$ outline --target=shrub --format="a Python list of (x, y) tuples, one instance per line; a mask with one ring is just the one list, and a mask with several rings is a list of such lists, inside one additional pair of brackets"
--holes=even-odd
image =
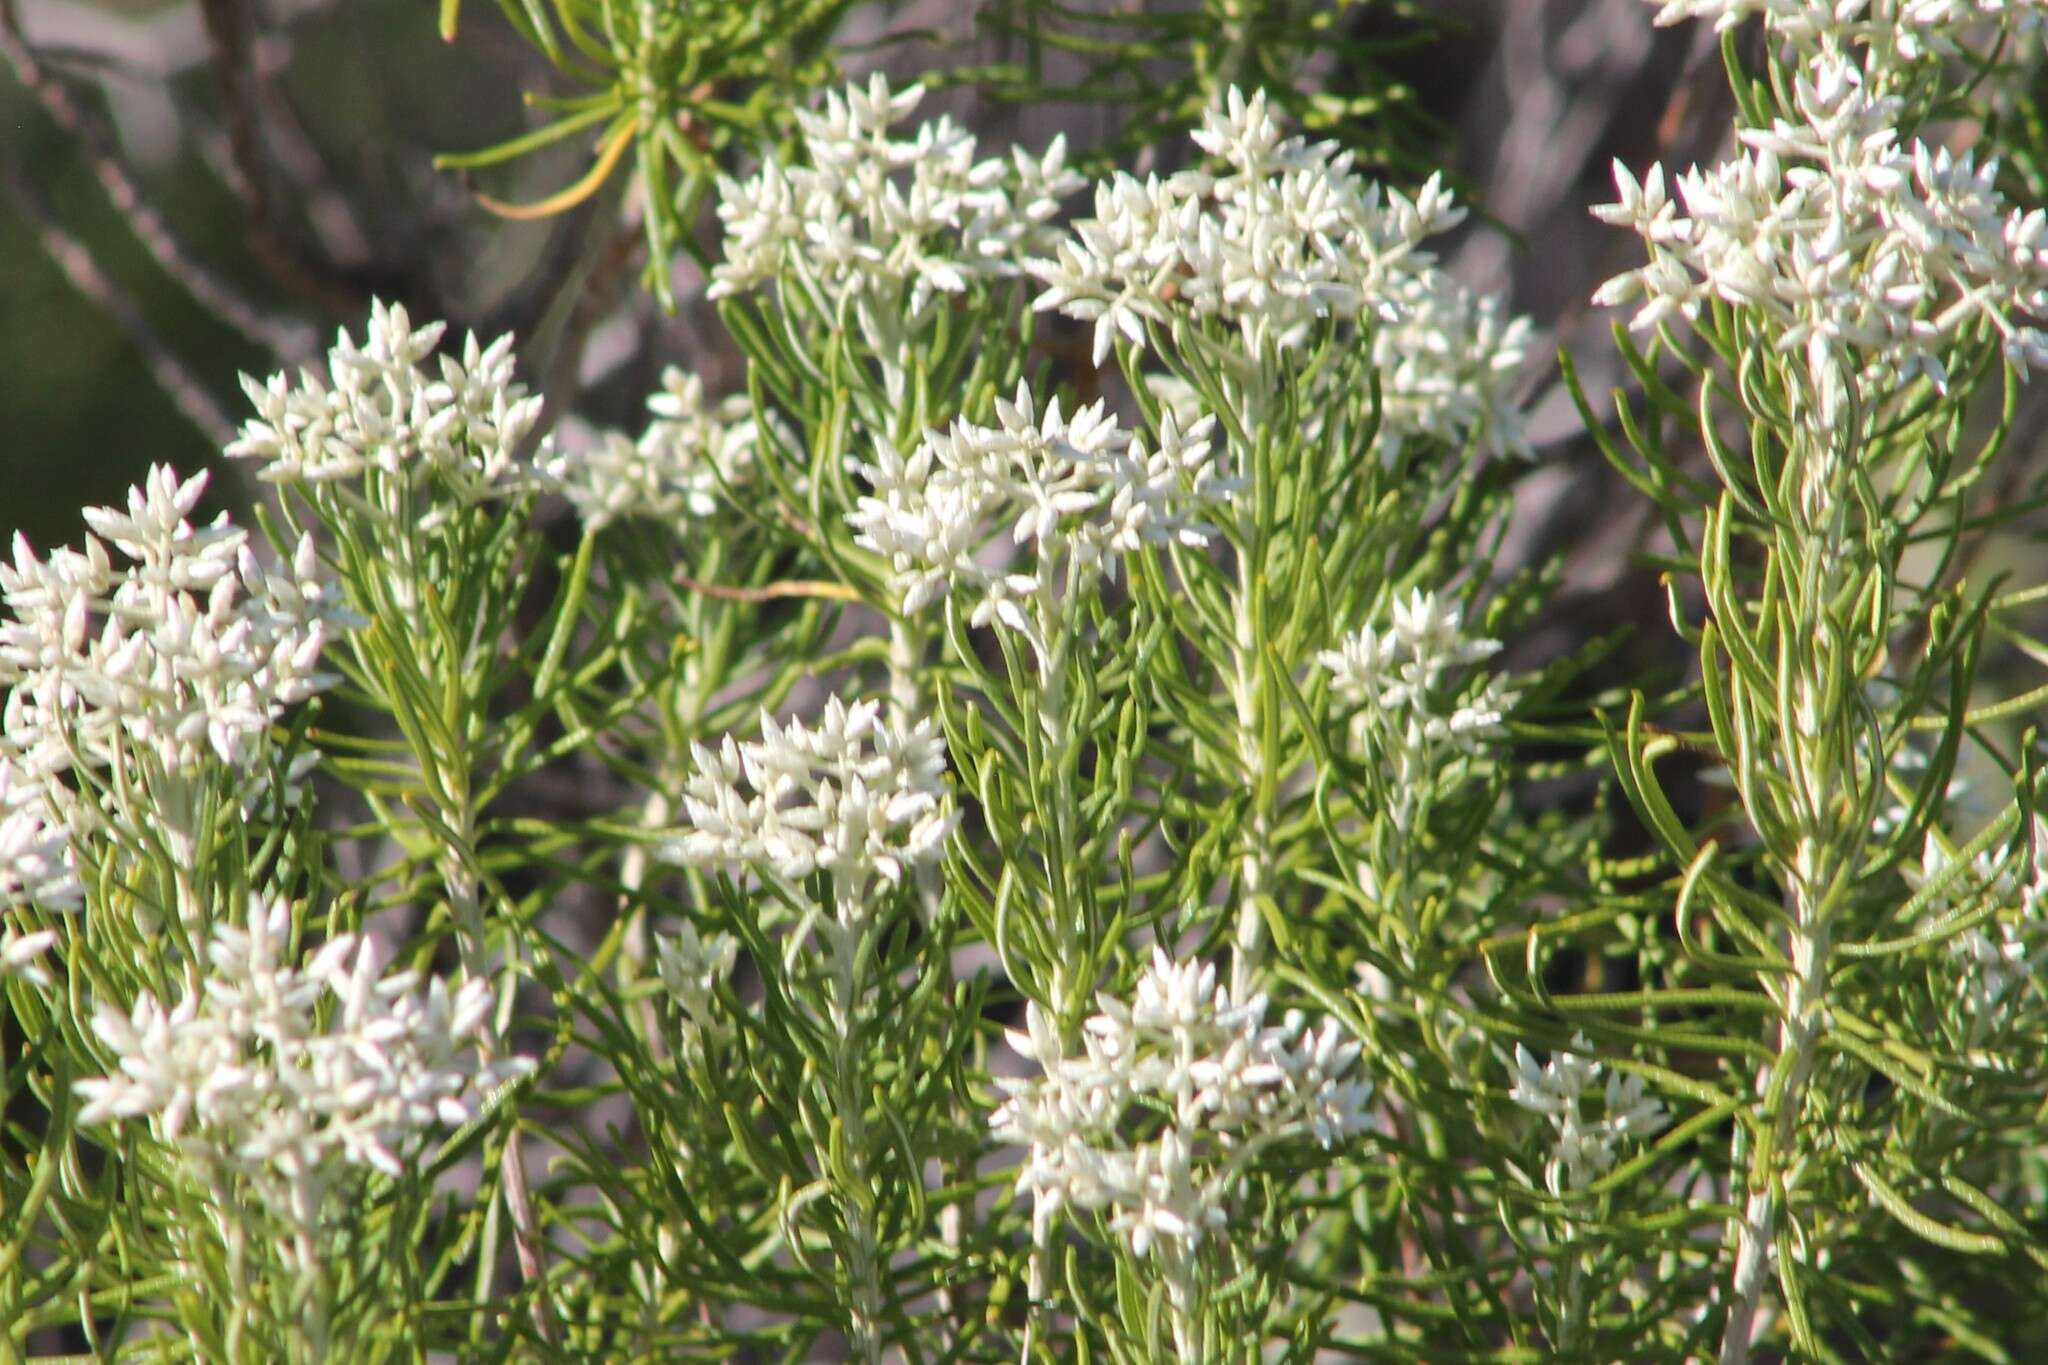
[[(244, 382), (251, 413), (228, 451), (271, 490), (248, 528), (198, 517), (206, 480), (155, 468), (124, 507), (88, 510), (83, 544), (0, 565), (7, 1116), (0, 1180), (0, 1303), (14, 1335), (111, 1355), (209, 1359), (558, 1358), (1586, 1359), (2020, 1355), (2041, 1340), (2045, 840), (2031, 691), (1988, 693), (1992, 653), (2042, 654), (2025, 621), (2041, 594), (1976, 569), (1983, 538), (2038, 501), (2009, 445), (2021, 382), (2048, 357), (2048, 210), (2023, 207), (2028, 171), (1949, 147), (1946, 127), (2011, 128), (2041, 31), (2031, 6), (1669, 3), (1658, 18), (1714, 17), (1737, 110), (1730, 158), (1675, 178), (1621, 167), (1603, 220), (1639, 234), (1648, 256), (1597, 296), (1631, 306), (1611, 432), (1563, 361), (1586, 428), (1657, 518), (1671, 623), (1698, 663), (1685, 680), (1602, 691), (1608, 636), (1544, 661), (1507, 647), (1549, 608), (1559, 574), (1503, 550), (1533, 448), (1517, 397), (1531, 326), (1449, 276), (1434, 253), (1465, 212), (1441, 177), (1391, 185), (1216, 71), (1190, 142), (1090, 181), (1063, 141), (999, 154), (880, 75), (810, 99), (827, 63), (777, 64), (837, 10), (761, 9), (710, 84), (760, 81), (751, 104), (703, 95), (698, 140), (673, 138), (679, 87), (575, 110), (569, 131), (605, 124), (597, 180), (635, 143), (657, 279), (710, 193), (723, 240), (706, 273), (745, 377), (728, 396), (671, 369), (640, 433), (552, 431), (509, 340), (453, 339), (384, 303), (315, 370)], [(514, 6), (514, 23), (551, 54), (633, 46)], [(634, 50), (676, 60), (705, 36), (649, 6)]]

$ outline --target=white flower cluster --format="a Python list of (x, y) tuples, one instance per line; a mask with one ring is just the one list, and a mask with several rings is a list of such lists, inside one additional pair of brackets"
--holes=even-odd
[(1050, 1018), (1034, 1004), (1027, 1008), (1027, 1030), (1008, 1034), (1011, 1048), (1043, 1071), (1031, 1079), (998, 1078), (1006, 1097), (990, 1120), (995, 1139), (1028, 1147), (1016, 1188), (1033, 1196), (1036, 1237), (1042, 1246), (1056, 1214), (1068, 1207), (1105, 1213), (1136, 1256), (1159, 1252), (1168, 1263), (1185, 1263), (1207, 1237), (1224, 1229), (1244, 1178), (1260, 1152), (1277, 1143), (1307, 1138), (1328, 1146), (1365, 1129), (1371, 1085), (1359, 1075), (1359, 1046), (1332, 1019), (1313, 1029), (1299, 1012), (1290, 1011), (1279, 1025), (1266, 1025), (1266, 996), (1235, 1002), (1211, 963), (1175, 961), (1157, 949), (1130, 1003), (1102, 994), (1099, 1012), (1082, 1026), (1083, 1053), (1067, 1056)]
[(197, 529), (187, 520), (207, 484), (204, 472), (182, 481), (166, 466), (156, 466), (130, 494), (126, 508), (88, 508), (86, 545), (40, 558), (17, 536), (12, 563), (0, 563), (0, 586), (8, 611), (0, 623), (0, 681), (9, 687), (0, 757), (7, 761), (3, 839), (19, 858), (0, 879), (13, 897), (35, 882), (49, 893), (62, 886), (56, 831), (77, 825), (76, 769), (122, 771), (124, 783), (147, 783), (156, 802), (148, 813), (174, 836), (190, 831), (189, 815), (169, 796), (210, 765), (222, 765), (237, 779), (253, 774), (280, 712), (335, 681), (317, 667), (331, 631), (353, 621), (323, 577), (310, 537), (301, 538), (289, 564), (266, 565), (225, 515)]
[(1546, 1184), (1554, 1195), (1580, 1189), (1613, 1166), (1617, 1144), (1651, 1137), (1669, 1122), (1660, 1102), (1645, 1095), (1641, 1076), (1609, 1070), (1605, 1083), (1600, 1117), (1589, 1120), (1581, 1111), (1582, 1100), (1600, 1079), (1604, 1065), (1580, 1054), (1591, 1050), (1582, 1033), (1574, 1037), (1571, 1051), (1559, 1052), (1540, 1069), (1526, 1047), (1516, 1044), (1516, 1079), (1509, 1096), (1520, 1107), (1547, 1117), (1555, 1132), (1553, 1152), (1546, 1165)]
[[(474, 502), (532, 486), (535, 472), (517, 454), (539, 418), (542, 400), (513, 379), (512, 336), (502, 336), (486, 347), (470, 333), (460, 356), (438, 355), (438, 374), (425, 368), (447, 325), (436, 321), (414, 328), (404, 307), (373, 302), (369, 331), (360, 346), (343, 330), (329, 353), (329, 383), (304, 370), (295, 384), (282, 372), (261, 383), (245, 375), (241, 384), (257, 411), (225, 453), (262, 462), (259, 477), (269, 482), (323, 484), (378, 472), (400, 486), (424, 467), (443, 478), (457, 501)], [(386, 490), (380, 509), (386, 516), (406, 515), (397, 486)]]
[[(915, 613), (950, 591), (964, 588), (975, 597), (971, 624), (998, 622), (1025, 635), (1042, 654), (1058, 597), (1079, 595), (1116, 569), (1117, 557), (1148, 543), (1206, 544), (1208, 529), (1192, 514), (1227, 491), (1210, 456), (1212, 417), (1183, 430), (1170, 412), (1163, 419), (1159, 439), (1151, 448), (1115, 423), (1102, 400), (1064, 416), (1056, 398), (1040, 416), (1028, 387), (1020, 382), (1013, 402), (996, 401), (997, 427), (981, 427), (960, 419), (949, 432), (931, 432), (908, 459), (884, 444), (873, 464), (857, 464), (854, 471), (873, 488), (848, 516), (859, 543), (888, 557), (905, 613)], [(1009, 568), (990, 567), (980, 560), (994, 525), (1006, 522), (1012, 543), (1032, 546), (1033, 553)]]
[(1416, 795), (1438, 782), (1452, 757), (1478, 754), (1483, 740), (1500, 735), (1505, 714), (1516, 698), (1502, 674), (1488, 674), (1475, 691), (1464, 686), (1456, 671), (1489, 658), (1502, 647), (1499, 641), (1466, 635), (1461, 607), (1417, 588), (1405, 599), (1393, 599), (1390, 625), (1383, 630), (1368, 624), (1316, 658), (1332, 676), (1333, 692), (1343, 702), (1360, 707), (1358, 727), (1388, 766), (1390, 786), (1402, 796), (1391, 814), (1402, 824), (1412, 812)]
[(748, 396), (735, 394), (715, 404), (707, 403), (701, 379), (671, 366), (663, 371), (660, 390), (646, 402), (654, 418), (637, 441), (619, 432), (604, 432), (595, 448), (555, 453), (544, 462), (542, 471), (572, 504), (585, 526), (595, 530), (623, 518), (642, 518), (677, 527), (715, 515), (730, 491), (744, 486), (751, 476), (761, 432)]
[(1717, 32), (1732, 28), (1753, 16), (1760, 16), (1769, 32), (1797, 48), (1812, 52), (1825, 45), (1862, 47), (1873, 61), (1913, 61), (1929, 54), (1952, 57), (1993, 48), (1986, 35), (1996, 34), (2023, 41), (2048, 25), (2048, 7), (2040, 0), (1647, 0), (1660, 7), (1654, 21), (1665, 26), (1696, 18), (1711, 19)]
[(19, 976), (33, 984), (44, 986), (51, 984), (47, 973), (37, 961), (57, 940), (57, 933), (46, 930), (23, 934), (9, 925), (0, 936), (0, 978)]
[(884, 721), (879, 700), (847, 704), (833, 696), (813, 729), (793, 720), (782, 726), (763, 713), (761, 740), (743, 743), (728, 735), (717, 749), (693, 743), (694, 769), (683, 794), (690, 831), (665, 845), (665, 856), (684, 865), (735, 870), (746, 867), (774, 877), (799, 898), (803, 882), (817, 872), (832, 877), (832, 907), (842, 927), (853, 929), (866, 920), (882, 887), (903, 884), (907, 872), (936, 862), (955, 821), (946, 798), (944, 747), (929, 719), (907, 729)]
[(1198, 169), (1142, 180), (1121, 172), (1096, 189), (1095, 212), (1030, 269), (1047, 285), (1036, 306), (1094, 323), (1094, 361), (1101, 365), (1119, 334), (1135, 348), (1147, 346), (1147, 324), (1169, 326), (1175, 317), (1216, 318), (1239, 329), (1248, 354), (1299, 345), (1321, 319), (1378, 321), (1373, 347), (1386, 401), (1382, 428), (1393, 443), (1425, 435), (1458, 444), (1482, 438), (1495, 453), (1528, 451), (1522, 423), (1507, 394), (1527, 345), (1527, 319), (1505, 320), (1499, 300), (1478, 298), (1439, 269), (1421, 243), (1464, 217), (1434, 176), (1412, 199), (1365, 180), (1336, 145), (1283, 136), (1262, 92), (1247, 98), (1233, 86), (1223, 107), (1209, 111), (1193, 142), (1222, 164), (1217, 171)]
[(717, 985), (731, 974), (738, 956), (738, 941), (724, 931), (702, 935), (686, 921), (675, 936), (656, 936), (658, 976), (674, 1001), (685, 1013), (691, 1026), (710, 1029), (716, 1025), (713, 997)]
[[(70, 911), (82, 904), (84, 889), (78, 875), (72, 829), (84, 822), (83, 811), (64, 782), (38, 780), (7, 754), (0, 752), (0, 912), (30, 905), (46, 911)], [(0, 741), (0, 746), (11, 748), (11, 741)]]
[(1617, 162), (1618, 202), (1593, 210), (1604, 221), (1636, 230), (1648, 245), (1649, 263), (1606, 282), (1594, 297), (1602, 305), (1642, 299), (1631, 327), (1645, 329), (1719, 301), (1762, 315), (1777, 330), (1779, 350), (1802, 353), (1809, 376), (1809, 419), (1825, 431), (1837, 427), (1853, 387), (1868, 395), (1885, 395), (1923, 374), (1945, 388), (1944, 353), (1969, 331), (1986, 326), (2002, 338), (2007, 359), (2022, 371), (2048, 366), (2048, 211), (2008, 208), (1995, 186), (1996, 166), (1917, 142), (1902, 146), (1895, 125), (1900, 103), (1873, 90), (1856, 60), (1830, 47), (1804, 63), (1793, 84), (1798, 118), (1739, 133), (1745, 150), (1711, 172), (1695, 168), (1677, 180), (1684, 214), (1668, 195), (1661, 166), (1639, 182)]
[[(1990, 922), (1949, 937), (1946, 948), (1955, 973), (1955, 997), (1962, 1010), (1973, 1046), (1990, 1040), (2011, 1022), (2028, 990), (2039, 991), (2035, 975), (2048, 957), (2048, 821), (2036, 815), (2029, 836), (1982, 852), (1965, 868), (1950, 871), (1955, 861), (1946, 844), (1930, 832), (1919, 868), (1905, 868), (1906, 883), (1916, 892), (1932, 885), (1941, 885), (1924, 911), (1923, 924), (1930, 924), (1965, 905), (1990, 901), (2000, 910)], [(1993, 1054), (1992, 1065), (2008, 1065)]]
[(1383, 462), (1391, 467), (1408, 441), (1425, 437), (1457, 446), (1477, 436), (1489, 454), (1534, 459), (1522, 413), (1511, 392), (1526, 355), (1531, 324), (1527, 316), (1508, 317), (1501, 297), (1476, 293), (1434, 268), (1405, 277), (1394, 286), (1392, 314), (1372, 333), (1372, 354), (1382, 385), (1380, 453)]
[(83, 1124), (141, 1118), (205, 1178), (241, 1176), (299, 1240), (292, 1252), (303, 1256), (322, 1223), (323, 1206), (349, 1167), (368, 1167), (397, 1178), (423, 1135), (437, 1126), (464, 1124), (499, 1085), (531, 1067), (528, 1058), (481, 1064), (475, 1045), (488, 1036), (494, 994), (488, 981), (474, 978), (453, 992), (436, 976), (421, 994), (416, 972), (381, 973), (370, 945), (350, 933), (336, 936), (300, 965), (292, 965), (292, 905), (251, 896), (245, 928), (222, 922), (210, 937), (196, 983), (169, 1006), (144, 991), (129, 1013), (102, 1001), (93, 1028), (117, 1065), (111, 1075), (77, 1082)]
[(878, 72), (867, 85), (828, 95), (822, 113), (798, 113), (808, 166), (768, 161), (754, 177), (743, 182), (721, 177), (719, 215), (725, 226), (725, 260), (712, 270), (711, 298), (739, 295), (779, 282), (811, 293), (824, 316), (839, 319), (850, 302), (867, 331), (892, 331), (925, 315), (937, 296), (964, 293), (973, 280), (1018, 276), (1025, 256), (1044, 249), (1045, 225), (1082, 181), (1065, 167), (1065, 138), (1056, 138), (1041, 159), (1016, 150), (1010, 159), (975, 160), (976, 139), (946, 116), (923, 124), (909, 138), (892, 135), (923, 99), (921, 84), (894, 93)]

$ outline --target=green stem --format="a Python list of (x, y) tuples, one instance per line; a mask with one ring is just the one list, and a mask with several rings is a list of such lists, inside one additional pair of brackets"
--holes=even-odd
[(859, 1082), (858, 1004), (859, 1000), (858, 962), (862, 931), (835, 923), (826, 928), (833, 950), (833, 999), (830, 1010), (834, 1041), (829, 1094), (841, 1128), (845, 1166), (838, 1200), (851, 1245), (847, 1268), (850, 1328), (855, 1355), (873, 1365), (881, 1359), (883, 1299), (879, 1277), (880, 1253), (876, 1228), (864, 1099)]
[[(1846, 576), (1869, 565), (1850, 562), (1858, 544), (1847, 523), (1849, 495), (1842, 472), (1848, 461), (1823, 444), (1803, 452), (1813, 463), (1808, 480), (1830, 486), (1804, 498), (1779, 552), (1791, 561), (1782, 579), (1781, 630), (1789, 632), (1780, 664), (1790, 671), (1790, 685), (1775, 701), (1792, 816), (1788, 830), (1750, 816), (1786, 873), (1789, 919), (1784, 948), (1793, 970), (1788, 978), (1762, 983), (1778, 1007), (1775, 1059), (1757, 1080), (1765, 1127), (1746, 1164), (1747, 1197), (1742, 1217), (1730, 1226), (1735, 1258), (1729, 1309), (1719, 1355), (1722, 1365), (1746, 1365), (1760, 1305), (1770, 1277), (1766, 1271), (1784, 1212), (1782, 1172), (1798, 1159), (1799, 1126), (1825, 1027), (1833, 917), (1855, 869), (1844, 851), (1865, 833), (1849, 818), (1859, 805), (1843, 798), (1858, 776), (1837, 762), (1849, 742), (1838, 731), (1857, 714), (1859, 680), (1831, 664), (1830, 652), (1852, 647), (1828, 614)], [(1743, 1167), (1739, 1144), (1732, 1154), (1738, 1171)]]
[(1070, 655), (1070, 637), (1047, 590), (1043, 590), (1039, 610), (1041, 629), (1047, 640), (1047, 655), (1041, 658), (1035, 710), (1050, 802), (1051, 836), (1046, 845), (1047, 877), (1052, 900), (1055, 952), (1049, 994), (1063, 1039), (1070, 1039), (1078, 1028), (1094, 984), (1094, 969), (1087, 925), (1081, 923), (1084, 900), (1074, 884), (1079, 867), (1078, 754), (1072, 738), (1067, 672)]
[[(907, 731), (929, 713), (930, 702), (922, 682), (928, 647), (928, 631), (903, 617), (890, 618), (888, 663), (891, 722)], [(929, 929), (937, 922), (943, 891), (941, 868), (933, 861), (916, 866), (912, 877), (922, 922)], [(965, 1212), (960, 1201), (949, 1198), (939, 1208), (938, 1225), (942, 1244), (953, 1249), (961, 1245)], [(941, 1284), (937, 1294), (942, 1343), (950, 1349), (957, 1337), (953, 1323), (957, 1301), (949, 1281)], [(934, 1173), (935, 1180), (965, 1189), (971, 1172), (970, 1163), (964, 1157), (950, 1162)], [(954, 977), (950, 954), (941, 952), (929, 968), (940, 973), (945, 998), (951, 999)]]
[(1252, 993), (1264, 960), (1267, 930), (1260, 899), (1272, 895), (1274, 853), (1271, 840), (1276, 816), (1271, 808), (1274, 786), (1263, 744), (1266, 720), (1259, 653), (1261, 646), (1258, 616), (1252, 596), (1257, 590), (1257, 575), (1250, 555), (1241, 555), (1235, 658), (1236, 672), (1232, 682), (1241, 780), (1246, 784), (1252, 801), (1242, 831), (1244, 850), (1240, 862), (1238, 920), (1232, 971), (1232, 997), (1240, 1002)]
[(1270, 442), (1264, 420), (1268, 382), (1263, 370), (1242, 394), (1245, 428), (1251, 439), (1247, 472), (1253, 502), (1236, 535), (1237, 580), (1233, 603), (1235, 635), (1230, 686), (1236, 724), (1238, 779), (1246, 785), (1251, 801), (1241, 832), (1244, 848), (1240, 862), (1238, 919), (1232, 969), (1232, 998), (1243, 1001), (1253, 992), (1265, 959), (1267, 928), (1260, 901), (1274, 893), (1273, 832), (1278, 819), (1273, 806), (1278, 783), (1278, 757), (1265, 751), (1271, 701), (1264, 677), (1264, 655), (1268, 642), (1264, 587), (1273, 492)]
[[(1067, 691), (1070, 639), (1049, 586), (1042, 582), (1036, 609), (1047, 652), (1036, 660), (1041, 668), (1034, 709), (1042, 758), (1038, 770), (1051, 780), (1040, 784), (1040, 796), (1050, 798), (1051, 829), (1044, 853), (1050, 894), (1055, 959), (1051, 967), (1048, 1001), (1063, 1045), (1077, 1038), (1095, 978), (1093, 955), (1088, 949), (1089, 927), (1079, 922), (1084, 901), (1070, 881), (1078, 865), (1078, 755), (1072, 741)], [(1044, 1314), (1051, 1289), (1050, 1225), (1036, 1223), (1027, 1268), (1028, 1310), (1019, 1359), (1030, 1359), (1041, 1336), (1050, 1333)]]
[(1749, 1195), (1740, 1221), (1735, 1227), (1735, 1263), (1730, 1310), (1720, 1351), (1722, 1365), (1745, 1365), (1757, 1312), (1769, 1280), (1767, 1265), (1783, 1209), (1778, 1174), (1797, 1141), (1797, 1125), (1817, 1058), (1825, 1007), (1829, 929), (1803, 893), (1795, 897), (1795, 927), (1788, 936), (1796, 971), (1787, 988), (1778, 1029), (1778, 1057), (1759, 1079), (1760, 1093), (1777, 1090), (1777, 1112), (1764, 1114), (1769, 1127), (1748, 1161)]

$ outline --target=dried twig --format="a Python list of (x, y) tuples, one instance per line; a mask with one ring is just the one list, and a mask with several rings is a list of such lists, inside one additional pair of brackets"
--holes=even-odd
[[(581, 361), (586, 342), (599, 323), (617, 306), (646, 241), (636, 218), (630, 215), (600, 240), (594, 240), (579, 252), (537, 326), (531, 344), (546, 347), (546, 357), (540, 366), (540, 388), (545, 397), (542, 422), (530, 440), (538, 441), (560, 414), (573, 410), (578, 396)], [(610, 196), (605, 197), (599, 212), (609, 212)]]
[(785, 598), (816, 599), (856, 602), (864, 600), (856, 590), (846, 584), (823, 580), (784, 580), (756, 587), (739, 587), (708, 583), (678, 574), (675, 581), (690, 591), (719, 600), (753, 603)]
[(558, 1342), (558, 1334), (545, 1292), (545, 1277), (539, 1250), (539, 1234), (526, 1177), (520, 1131), (515, 1127), (508, 1135), (501, 1157), (500, 1170), (508, 1213), (512, 1224), (514, 1248), (523, 1281), (536, 1291), (530, 1307), (530, 1316), (542, 1341), (552, 1346)]
[(268, 148), (285, 174), (295, 182), (294, 194), (304, 205), (308, 226), (330, 258), (343, 268), (369, 262), (373, 255), (370, 232), (358, 208), (338, 186), (331, 166), (313, 139), (299, 111), (277, 78), (280, 64), (270, 57), (276, 44), (259, 45), (256, 69), (256, 96)]
[(304, 244), (293, 241), (281, 228), (269, 190), (269, 175), (260, 127), (259, 98), (248, 9), (242, 0), (197, 0), (210, 48), (210, 64), (222, 104), (230, 154), (231, 184), (244, 206), (251, 252), (277, 280), (338, 315), (353, 315), (361, 309), (360, 291), (330, 262), (315, 258)]

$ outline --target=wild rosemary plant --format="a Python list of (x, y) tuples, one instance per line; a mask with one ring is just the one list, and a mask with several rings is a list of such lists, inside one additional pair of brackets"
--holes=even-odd
[[(2028, 178), (1915, 140), (1964, 119), (2022, 127), (2030, 8), (1738, 6), (1681, 0), (1663, 12), (1720, 17), (1740, 121), (1732, 160), (1679, 178), (1622, 171), (1605, 219), (1640, 233), (1650, 259), (1601, 291), (1635, 307), (1619, 440), (1586, 422), (1661, 525), (1672, 621), (1699, 657), (1691, 685), (1590, 695), (1603, 644), (1540, 666), (1505, 662), (1555, 584), (1502, 554), (1528, 440), (1516, 400), (1529, 324), (1450, 278), (1432, 253), (1465, 212), (1441, 183), (1379, 184), (1342, 148), (1291, 132), (1265, 94), (1223, 88), (1158, 174), (1082, 179), (1062, 143), (996, 152), (879, 75), (721, 132), (794, 125), (793, 142), (686, 150), (723, 230), (706, 275), (746, 374), (730, 396), (670, 369), (640, 431), (549, 435), (512, 354), (382, 305), (313, 372), (246, 384), (253, 412), (230, 451), (270, 489), (256, 536), (199, 512), (206, 482), (159, 470), (73, 548), (0, 565), (4, 1164), (0, 1168), (0, 1344), (22, 1351), (233, 1361), (426, 1358), (1061, 1360), (1839, 1358), (1942, 1349), (2015, 1360), (2042, 1341), (2041, 962), (2048, 851), (2027, 693), (1986, 696), (1992, 654), (2043, 655), (2025, 622), (2041, 591), (1990, 580), (1974, 556), (2034, 487), (2005, 453), (2023, 376), (2048, 358), (2048, 215), (2020, 208)], [(572, 115), (619, 146), (684, 124), (617, 92), (681, 78), (648, 64)], [(562, 6), (518, 15), (533, 39), (604, 50)], [(642, 6), (635, 31), (671, 59), (701, 36)]]
[[(1922, 1313), (1957, 1340), (2002, 1359), (1999, 1284), (2043, 1254), (2015, 1207), (2039, 1209), (2032, 1150), (2039, 1143), (2038, 962), (2047, 855), (2032, 730), (2012, 742), (1996, 723), (2031, 710), (2040, 693), (1984, 702), (1973, 682), (1981, 659), (2035, 592), (2004, 592), (1971, 563), (2024, 474), (2000, 463), (2026, 373), (2048, 363), (2048, 214), (2007, 202), (1995, 162), (1919, 140), (1935, 120), (1976, 117), (2039, 51), (2039, 14), (1999, 17), (1962, 6), (1765, 7), (1762, 63), (1746, 65), (1732, 27), (1749, 7), (1679, 0), (1659, 16), (1715, 15), (1738, 108), (1737, 151), (1721, 165), (1681, 176), (1674, 203), (1659, 167), (1640, 180), (1617, 166), (1620, 201), (1596, 213), (1643, 236), (1650, 263), (1605, 285), (1600, 301), (1639, 303), (1622, 347), (1643, 389), (1622, 411), (1630, 452), (1609, 452), (1659, 511), (1671, 541), (1671, 620), (1699, 652), (1706, 731), (1672, 736), (1648, 725), (1640, 698), (1611, 738), (1623, 787), (1681, 875), (1672, 925), (1687, 984), (1645, 993), (1644, 1009), (1682, 1009), (1714, 1034), (1723, 1060), (1699, 1101), (1732, 1117), (1723, 1174), (1698, 1155), (1687, 1178), (1726, 1191), (1726, 1234), (1704, 1302), (1722, 1361), (1741, 1362), (1766, 1340), (1810, 1356), (1886, 1352), (1885, 1335)], [(1678, 819), (1658, 764), (1689, 749), (1726, 776), (1733, 802), (1702, 826)], [(1994, 818), (1974, 828), (1956, 824), (1950, 784), (1965, 756), (2000, 786)], [(1672, 429), (1697, 431), (1712, 478), (1673, 461)], [(1967, 66), (1979, 80), (1958, 95), (1953, 76)]]

